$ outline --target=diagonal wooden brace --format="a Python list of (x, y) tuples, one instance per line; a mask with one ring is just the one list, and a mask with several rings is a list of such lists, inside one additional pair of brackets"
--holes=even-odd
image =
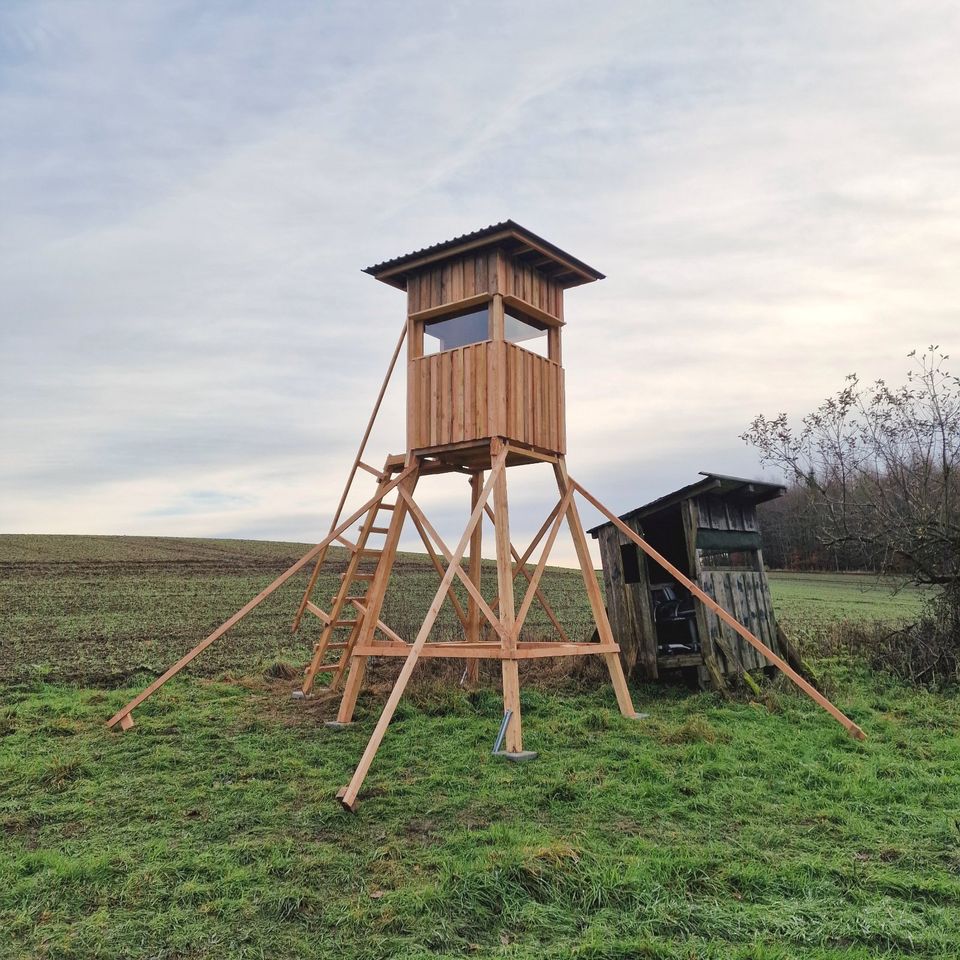
[[(515, 575), (518, 573), (523, 575), (529, 584), (533, 575), (526, 568), (527, 562), (555, 515), (553, 510), (522, 557), (511, 542), (510, 548), (512, 557), (515, 562)], [(536, 597), (547, 616), (556, 630), (562, 642), (567, 643), (571, 642), (559, 619), (539, 585), (536, 590)], [(496, 518), (488, 503), (486, 513), (495, 526)], [(560, 508), (558, 504), (555, 510)]]
[(460, 565), (459, 561), (454, 561), (449, 549), (423, 513), (407, 492), (401, 488), (399, 492), (401, 497), (405, 500), (412, 516), (422, 524), (423, 528), (436, 543), (437, 547), (449, 564), (448, 570), (452, 569), (465, 587), (493, 628), (504, 640), (508, 639), (509, 635), (502, 623), (483, 597), (479, 590)]
[[(380, 410), (386, 391), (394, 370), (407, 333), (407, 324), (404, 323), (389, 364), (387, 372), (382, 383), (352, 466), (331, 524), (331, 534), (337, 525), (345, 505), (372, 430)], [(326, 546), (317, 557), (308, 585), (303, 595), (292, 625), (292, 632), (296, 633), (299, 628), (308, 603), (315, 588), (326, 553)]]
[(376, 495), (330, 533), (326, 539), (315, 546), (262, 591), (167, 670), (107, 721), (107, 727), (113, 727), (120, 722), (209, 646), (226, 633), (302, 568), (321, 553), (334, 539), (368, 511), (370, 507), (388, 493), (416, 468), (411, 465), (399, 474)]
[(843, 713), (753, 634), (691, 580), (687, 577), (579, 484), (571, 479), (574, 489), (614, 524), (618, 529), (695, 596), (747, 642), (787, 676), (811, 699), (825, 710), (846, 728), (851, 737), (861, 740), (866, 739), (866, 735), (860, 727)]
[(569, 489), (559, 502), (559, 511), (543, 549), (541, 556), (532, 576), (529, 580), (529, 585), (515, 620), (514, 629), (514, 638), (519, 641), (521, 630), (535, 595), (539, 595), (539, 583), (545, 568), (547, 560), (554, 544), (568, 507), (573, 492)]
[[(445, 572), (437, 557), (435, 549), (419, 516), (419, 509), (415, 510), (409, 506), (413, 502), (408, 498), (406, 498), (410, 510), (411, 518), (423, 542), (429, 558), (437, 573), (442, 578)], [(458, 598), (451, 588), (448, 594), (452, 606), (465, 631), (469, 631), (469, 623), (467, 615), (464, 611)]]
[(465, 552), (474, 528), (481, 518), (483, 507), (492, 492), (494, 484), (504, 469), (509, 447), (504, 446), (494, 461), (488, 478), (452, 558), (456, 562), (449, 566), (398, 677), (349, 785), (336, 794), (342, 805), (351, 812), (355, 810), (359, 791), (382, 741), (394, 713), (439, 613), (445, 594), (453, 580), (456, 569)]

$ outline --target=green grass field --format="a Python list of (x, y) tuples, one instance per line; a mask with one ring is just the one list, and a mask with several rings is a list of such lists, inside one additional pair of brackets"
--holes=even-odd
[(878, 581), (876, 577), (868, 574), (791, 573), (776, 571), (769, 574), (771, 590), (778, 615), (783, 622), (794, 622), (808, 627), (823, 623), (834, 623), (838, 620), (866, 621), (871, 620), (900, 620), (909, 618), (919, 613), (924, 597), (923, 592), (915, 588), (903, 586), (891, 581)]
[[(927, 693), (840, 663), (829, 664), (828, 692), (870, 735), (862, 744), (779, 680), (764, 705), (666, 687), (634, 689), (636, 703), (651, 719), (624, 721), (608, 688), (566, 680), (524, 689), (525, 740), (541, 757), (527, 765), (510, 765), (489, 756), (502, 705), (492, 686), (468, 693), (438, 678), (421, 680), (403, 701), (369, 777), (356, 816), (342, 812), (332, 795), (348, 779), (378, 712), (382, 689), (361, 698), (356, 727), (335, 735), (321, 725), (336, 706), (322, 695), (302, 704), (289, 699), (290, 682), (265, 677), (262, 668), (280, 658), (301, 663), (311, 639), (290, 637), (288, 623), (298, 583), (139, 710), (133, 732), (109, 733), (102, 723), (146, 680), (201, 637), (300, 553), (298, 545), (115, 538), (1, 538), (0, 565), (0, 957), (314, 957), (847, 958), (960, 956), (960, 706), (953, 696)], [(801, 629), (841, 618), (909, 617), (922, 598), (903, 592), (896, 598), (853, 578), (774, 575), (772, 589), (783, 619)], [(390, 613), (396, 621), (415, 620), (436, 576), (410, 555), (398, 573), (402, 596)], [(587, 629), (584, 605), (570, 571), (550, 571), (545, 583), (565, 622)]]

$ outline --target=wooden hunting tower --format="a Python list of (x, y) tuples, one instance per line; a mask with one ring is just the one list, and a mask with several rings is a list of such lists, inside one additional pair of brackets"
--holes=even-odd
[[(566, 465), (566, 419), (561, 344), (566, 289), (601, 279), (604, 275), (515, 223), (506, 221), (367, 268), (365, 272), (407, 294), (406, 318), (326, 538), (162, 674), (109, 720), (108, 726), (133, 727), (133, 710), (306, 565), (314, 565), (292, 625), (295, 632), (308, 614), (319, 621), (319, 636), (296, 698), (308, 697), (319, 674), (330, 672), (329, 694), (344, 686), (333, 729), (351, 724), (370, 657), (401, 657), (403, 666), (349, 784), (337, 794), (344, 807), (354, 810), (363, 783), (414, 668), (421, 657), (466, 660), (465, 678), (475, 681), (479, 659), (500, 661), (504, 710), (494, 753), (517, 761), (534, 755), (522, 750), (519, 662), (541, 658), (600, 655), (605, 662), (621, 715), (636, 716), (574, 496), (583, 498), (754, 648), (765, 653), (856, 736), (860, 730), (694, 583), (568, 475)], [(380, 618), (406, 520), (410, 519), (441, 582), (415, 639), (404, 638)], [(569, 528), (596, 628), (596, 641), (569, 639), (539, 584), (562, 525)], [(511, 543), (507, 491), (508, 467), (536, 463), (550, 465), (560, 497), (522, 555)], [(460, 473), (469, 484), (470, 515), (456, 547), (448, 548), (414, 498), (419, 481), (438, 473)], [(407, 354), (407, 431), (405, 453), (387, 456), (381, 469), (363, 461), (366, 446), (405, 341)], [(335, 594), (328, 603), (313, 596), (330, 545), (346, 547), (348, 559)], [(492, 525), (496, 559), (496, 590), (484, 597), (481, 560), (483, 520)], [(443, 603), (450, 602), (463, 628), (462, 641), (429, 641)], [(557, 638), (521, 641), (521, 631), (534, 600), (542, 606)], [(360, 470), (375, 477), (376, 492), (344, 520), (346, 501)], [(453, 587), (456, 579), (467, 593), (466, 610)], [(522, 600), (516, 604), (513, 586), (521, 576)]]
[(475, 469), (490, 466), (490, 440), (496, 436), (512, 443), (507, 465), (542, 459), (535, 454), (560, 455), (566, 453), (564, 383), (561, 344), (565, 289), (603, 278), (603, 274), (513, 222), (509, 221), (366, 268), (366, 273), (407, 292), (408, 331), (407, 336), (407, 449), (415, 455), (436, 457), (446, 463)]
[[(621, 515), (620, 519), (735, 617), (776, 653), (786, 656), (778, 632), (763, 560), (756, 505), (783, 495), (784, 486), (703, 472), (703, 479)], [(588, 531), (599, 541), (609, 616), (629, 671), (635, 669), (645, 679), (657, 679), (662, 671), (695, 667), (719, 685), (719, 677), (766, 666), (766, 659), (704, 605), (696, 603), (686, 587), (638, 551), (636, 545), (609, 521)]]

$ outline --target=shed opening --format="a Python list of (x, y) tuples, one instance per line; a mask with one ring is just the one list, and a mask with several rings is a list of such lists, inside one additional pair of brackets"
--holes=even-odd
[(641, 583), (642, 579), (637, 546), (634, 543), (630, 542), (620, 546), (621, 559), (623, 572), (624, 583), (631, 584)]

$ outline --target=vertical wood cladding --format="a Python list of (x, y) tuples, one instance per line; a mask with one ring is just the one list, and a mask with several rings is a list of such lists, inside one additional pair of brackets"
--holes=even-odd
[(501, 251), (482, 251), (475, 254), (469, 254), (421, 269), (407, 278), (408, 313), (414, 314), (485, 294), (499, 293), (514, 296), (554, 318), (563, 319), (563, 290), (561, 286), (531, 266), (511, 258)]
[(564, 372), (560, 365), (516, 345), (502, 341), (486, 341), (412, 360), (408, 365), (409, 449), (418, 449), (500, 436), (556, 453), (565, 453)]

